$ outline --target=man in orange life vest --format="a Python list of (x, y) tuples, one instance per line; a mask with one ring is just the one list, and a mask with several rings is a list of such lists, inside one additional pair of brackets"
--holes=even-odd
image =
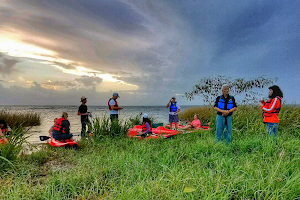
[(277, 127), (279, 122), (279, 118), (278, 115), (280, 111), (282, 102), (283, 94), (279, 87), (275, 85), (271, 87), (269, 87), (269, 98), (270, 98), (267, 102), (261, 101), (259, 104), (263, 111), (263, 114), (264, 118), (263, 122), (267, 124), (267, 127), (269, 135), (270, 136), (274, 135), (276, 138), (277, 134)]
[(108, 106), (110, 111), (110, 118), (112, 123), (114, 120), (118, 120), (118, 118), (119, 110), (123, 109), (123, 107), (119, 107), (117, 101), (116, 101), (119, 97), (118, 93), (113, 93), (112, 98), (110, 98), (108, 102)]

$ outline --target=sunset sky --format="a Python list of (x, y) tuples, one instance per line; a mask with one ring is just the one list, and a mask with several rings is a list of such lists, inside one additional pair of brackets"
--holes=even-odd
[[(204, 103), (200, 97), (191, 102), (182, 97), (184, 92), (192, 90), (194, 85), (202, 78), (214, 75), (222, 75), (234, 78), (255, 78), (261, 76), (268, 78), (279, 78), (277, 83), (282, 89), (286, 103), (299, 103), (300, 69), (300, 1), (254, 0), (216, 1), (198, 0), (52, 0), (0, 0), (0, 105), (78, 105), (81, 96), (87, 96), (89, 105), (107, 105), (107, 101), (113, 92), (118, 92), (121, 97), (119, 101), (121, 105), (165, 105), (172, 96), (176, 96), (180, 104), (193, 105)], [(267, 96), (268, 90), (261, 91)]]

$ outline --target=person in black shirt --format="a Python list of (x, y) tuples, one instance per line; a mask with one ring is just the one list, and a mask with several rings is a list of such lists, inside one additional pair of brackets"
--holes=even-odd
[(88, 117), (89, 114), (87, 110), (88, 110), (87, 106), (85, 105), (87, 101), (87, 98), (83, 96), (82, 95), (81, 100), (82, 104), (80, 106), (78, 110), (78, 115), (82, 116), (81, 117), (81, 123), (82, 127), (81, 132), (81, 137), (85, 137), (86, 135), (86, 126), (90, 123)]
[(222, 86), (222, 91), (223, 95), (217, 97), (214, 107), (214, 110), (217, 111), (216, 128), (216, 142), (220, 142), (225, 128), (224, 136), (227, 142), (231, 141), (232, 121), (232, 114), (237, 108), (236, 102), (234, 97), (229, 95), (229, 86), (226, 84)]

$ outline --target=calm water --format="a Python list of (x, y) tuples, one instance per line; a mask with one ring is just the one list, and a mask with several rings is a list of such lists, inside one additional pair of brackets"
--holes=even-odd
[[(0, 110), (7, 110), (7, 111), (23, 113), (30, 112), (39, 113), (41, 117), (41, 125), (31, 128), (29, 132), (32, 136), (27, 140), (31, 143), (42, 143), (39, 139), (39, 135), (44, 135), (48, 136), (48, 131), (53, 124), (53, 119), (60, 117), (62, 112), (67, 112), (69, 116), (69, 120), (71, 124), (71, 132), (76, 135), (80, 134), (81, 129), (80, 116), (77, 115), (79, 105), (77, 106), (0, 106)], [(165, 124), (168, 123), (168, 108), (161, 106), (128, 106), (119, 112), (119, 120), (125, 120), (140, 114), (141, 113), (147, 113), (151, 117), (153, 117), (155, 122), (161, 122)], [(109, 111), (107, 106), (90, 106), (86, 105), (88, 106), (88, 111), (92, 112), (93, 118), (98, 117), (109, 116)], [(193, 106), (181, 106), (181, 110), (184, 110)], [(79, 139), (79, 137), (75, 135), (75, 139)]]

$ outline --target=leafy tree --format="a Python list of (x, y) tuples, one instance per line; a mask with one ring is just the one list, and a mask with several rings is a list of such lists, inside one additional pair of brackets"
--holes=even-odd
[(268, 78), (260, 77), (252, 79), (241, 78), (233, 79), (230, 77), (220, 76), (215, 77), (211, 76), (212, 77), (205, 77), (200, 80), (198, 84), (195, 85), (193, 91), (185, 93), (185, 97), (189, 100), (193, 100), (195, 96), (200, 95), (204, 97), (203, 100), (205, 105), (213, 105), (214, 102), (217, 96), (221, 95), (221, 88), (223, 84), (228, 84), (230, 89), (230, 95), (236, 96), (237, 95), (245, 95), (243, 101), (242, 99), (242, 104), (251, 103), (257, 103), (261, 95), (260, 90), (271, 85), (279, 79), (277, 78)]

